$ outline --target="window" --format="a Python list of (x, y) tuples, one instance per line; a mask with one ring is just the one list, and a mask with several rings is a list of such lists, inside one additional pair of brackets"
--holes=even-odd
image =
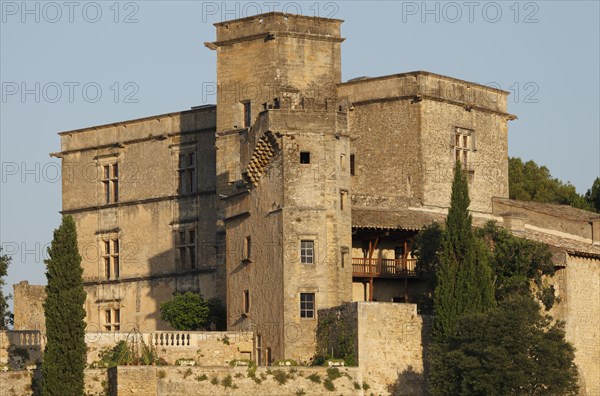
[(310, 152), (300, 152), (300, 164), (310, 164)]
[(110, 164), (102, 166), (102, 181), (104, 196), (104, 200), (106, 204), (118, 202), (119, 193), (118, 188), (118, 181), (119, 173), (118, 164), (116, 163), (114, 164)]
[(258, 365), (262, 365), (263, 364), (262, 359), (262, 337), (261, 335), (257, 335), (256, 338), (256, 347), (257, 361)]
[(251, 125), (251, 120), (252, 122), (251, 115), (251, 103), (248, 101), (243, 103), (244, 111), (244, 128), (249, 128)]
[(472, 131), (467, 129), (461, 128), (456, 128), (454, 136), (454, 151), (455, 161), (460, 161), (465, 170), (468, 168), (469, 160), (472, 144)]
[(300, 318), (315, 318), (315, 293), (300, 293)]
[(244, 245), (243, 260), (249, 261), (251, 257), (251, 237), (249, 236), (247, 236), (244, 241)]
[(304, 264), (314, 264), (314, 241), (308, 240), (302, 240), (301, 243), (301, 263)]
[(193, 269), (197, 268), (196, 245), (196, 230), (192, 228), (193, 229), (181, 229), (177, 230), (177, 241), (176, 246), (179, 253), (179, 268), (183, 270), (184, 269)]
[(249, 290), (244, 290), (243, 299), (243, 313), (245, 314), (249, 314), (250, 310), (250, 299)]
[(113, 309), (107, 308), (109, 309), (105, 309), (105, 322), (104, 326), (106, 331), (120, 331), (120, 309)]
[(347, 192), (348, 191), (342, 190), (340, 192), (340, 210), (344, 210), (345, 206), (345, 203)]
[(120, 275), (120, 267), (119, 254), (120, 252), (119, 241), (120, 240), (116, 239), (103, 240), (103, 248), (102, 257), (104, 264), (104, 275), (105, 279), (118, 279)]
[(192, 193), (196, 191), (196, 163), (195, 152), (188, 152), (179, 154), (178, 169), (178, 192), (180, 195)]
[(355, 154), (351, 154), (350, 157), (350, 173), (353, 177), (355, 174)]

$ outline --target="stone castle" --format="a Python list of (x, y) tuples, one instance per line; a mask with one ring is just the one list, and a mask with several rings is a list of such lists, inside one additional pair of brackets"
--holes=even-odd
[[(271, 13), (216, 24), (217, 40), (204, 45), (217, 53), (217, 103), (184, 111), (60, 133), (61, 151), (52, 155), (63, 159), (63, 214), (71, 214), (76, 221), (87, 295), (86, 305), (88, 332), (120, 332), (134, 327), (146, 332), (171, 329), (159, 316), (159, 305), (177, 292), (194, 291), (226, 302), (228, 331), (253, 332), (251, 356), (261, 366), (283, 359), (308, 361), (315, 353), (315, 331), (321, 311), (348, 306), (357, 323), (369, 332), (358, 330), (359, 366), (379, 359), (368, 347), (385, 349), (390, 339), (377, 339), (377, 321), (400, 325), (389, 317), (400, 308), (405, 318), (418, 319), (414, 304), (425, 283), (417, 277), (411, 244), (419, 229), (433, 221), (443, 222), (449, 204), (454, 162), (459, 159), (467, 171), (475, 226), (493, 219), (516, 235), (550, 244), (559, 270), (553, 281), (561, 301), (551, 313), (566, 322), (567, 339), (574, 344), (584, 393), (600, 394), (600, 215), (562, 206), (508, 200), (508, 122), (517, 118), (507, 112), (508, 92), (424, 71), (341, 81), (341, 20)], [(23, 315), (31, 287), (22, 284), (15, 287), (15, 321), (20, 329), (39, 328), (39, 317)], [(387, 347), (401, 355), (406, 349), (422, 349), (419, 336), (409, 344)], [(410, 363), (420, 373), (424, 364)], [(392, 365), (391, 378), (401, 369)]]

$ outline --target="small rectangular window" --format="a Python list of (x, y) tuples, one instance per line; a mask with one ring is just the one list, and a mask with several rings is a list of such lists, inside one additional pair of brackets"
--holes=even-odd
[(250, 299), (249, 290), (244, 290), (244, 302), (243, 300), (244, 308), (244, 312), (245, 314), (249, 314), (250, 308)]
[(340, 210), (344, 210), (345, 208), (345, 203), (347, 192), (345, 191), (340, 191)]
[(105, 279), (118, 279), (120, 275), (120, 269), (119, 256), (120, 252), (119, 241), (118, 239), (111, 239), (109, 240), (105, 240), (102, 242), (103, 248), (102, 257), (104, 265), (104, 275)]
[(248, 236), (245, 238), (244, 247), (243, 257), (245, 260), (249, 260), (251, 257), (251, 238), (252, 237)]
[(314, 241), (310, 240), (302, 240), (301, 243), (301, 263), (304, 264), (314, 264)]
[(251, 104), (249, 101), (243, 103), (244, 107), (244, 126), (245, 128), (249, 128), (251, 125), (251, 120), (252, 122), (251, 115)]
[(351, 154), (350, 157), (350, 173), (353, 177), (355, 174), (355, 154)]
[(106, 204), (119, 202), (119, 188), (118, 190), (119, 175), (118, 164), (116, 163), (111, 165), (104, 165), (102, 172), (102, 182), (104, 198)]
[(310, 164), (310, 152), (300, 152), (300, 163), (303, 164)]
[(178, 230), (174, 235), (175, 244), (179, 254), (179, 270), (197, 269), (197, 253), (196, 249), (197, 243), (197, 234), (196, 229), (192, 228)]
[(300, 318), (314, 318), (315, 314), (315, 293), (300, 293)]
[(196, 159), (194, 152), (185, 153), (179, 154), (178, 161), (178, 194), (188, 194), (196, 192)]

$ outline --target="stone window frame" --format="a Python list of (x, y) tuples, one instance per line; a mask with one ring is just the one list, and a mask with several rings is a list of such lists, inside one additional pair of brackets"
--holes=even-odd
[(250, 100), (244, 100), (240, 102), (242, 105), (242, 120), (243, 128), (250, 128), (252, 124), (252, 101)]
[[(170, 145), (173, 167), (176, 173), (175, 184), (173, 191), (175, 195), (182, 196), (193, 194), (198, 192), (198, 149), (196, 140), (191, 142), (186, 142)], [(193, 156), (192, 164), (188, 163), (182, 164), (182, 158), (189, 159), (191, 153)], [(188, 187), (186, 191), (182, 191), (182, 185)], [(187, 181), (188, 185), (182, 181)]]
[(246, 237), (245, 235), (243, 242), (242, 261), (246, 263), (250, 263), (252, 259), (252, 237), (251, 235), (247, 235)]
[[(198, 227), (196, 222), (181, 223), (172, 225), (173, 245), (176, 251), (176, 269), (180, 271), (193, 270), (197, 269), (199, 265), (198, 256)], [(193, 238), (189, 236), (193, 234)]]
[(460, 159), (464, 170), (468, 172), (468, 179), (471, 183), (474, 179), (474, 154), (476, 151), (476, 134), (474, 129), (455, 126), (452, 134), (450, 144), (452, 149), (453, 163)]
[(111, 153), (109, 154), (101, 155), (94, 158), (96, 162), (98, 178), (100, 187), (99, 194), (101, 205), (108, 205), (120, 202), (120, 198), (119, 181), (121, 180), (122, 168), (122, 159), (120, 153)]
[(104, 330), (111, 332), (116, 332), (120, 331), (122, 322), (121, 307), (119, 306), (108, 306), (103, 308), (102, 307), (103, 313), (103, 326)]
[[(300, 290), (299, 295), (299, 316), (301, 320), (315, 320), (317, 317), (317, 309), (316, 298), (317, 294), (315, 290), (311, 289), (305, 290)], [(312, 302), (308, 299), (303, 300), (303, 297), (308, 297), (312, 295)]]
[[(315, 265), (317, 261), (316, 256), (317, 258), (316, 250), (317, 252), (317, 240), (316, 236), (312, 235), (304, 235), (300, 237), (299, 250), (299, 263), (303, 265)], [(311, 262), (303, 262), (305, 256), (307, 259), (309, 255), (303, 256), (303, 252), (305, 252), (308, 248), (303, 247), (303, 243), (312, 243), (312, 248), (311, 246), (312, 251)]]
[(247, 317), (250, 313), (251, 307), (251, 302), (250, 289), (244, 289), (243, 292), (243, 298), (242, 305), (243, 303), (242, 310), (242, 314)]
[(98, 256), (98, 278), (105, 280), (116, 280), (121, 279), (123, 259), (123, 247), (122, 238), (119, 230), (112, 230), (99, 233), (96, 236)]

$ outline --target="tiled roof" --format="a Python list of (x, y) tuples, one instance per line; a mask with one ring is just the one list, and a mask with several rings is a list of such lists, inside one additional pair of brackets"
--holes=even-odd
[(600, 214), (580, 209), (574, 208), (568, 205), (562, 205), (529, 201), (522, 201), (503, 198), (493, 198), (494, 202), (513, 207), (537, 212), (557, 217), (565, 218), (573, 220), (589, 222), (595, 219), (600, 219)]
[(407, 208), (403, 208), (396, 210), (385, 210), (358, 208), (352, 207), (352, 228), (379, 229), (392, 229), (415, 230), (419, 230), (431, 222), (436, 221), (443, 223), (445, 218), (445, 214), (426, 212)]

